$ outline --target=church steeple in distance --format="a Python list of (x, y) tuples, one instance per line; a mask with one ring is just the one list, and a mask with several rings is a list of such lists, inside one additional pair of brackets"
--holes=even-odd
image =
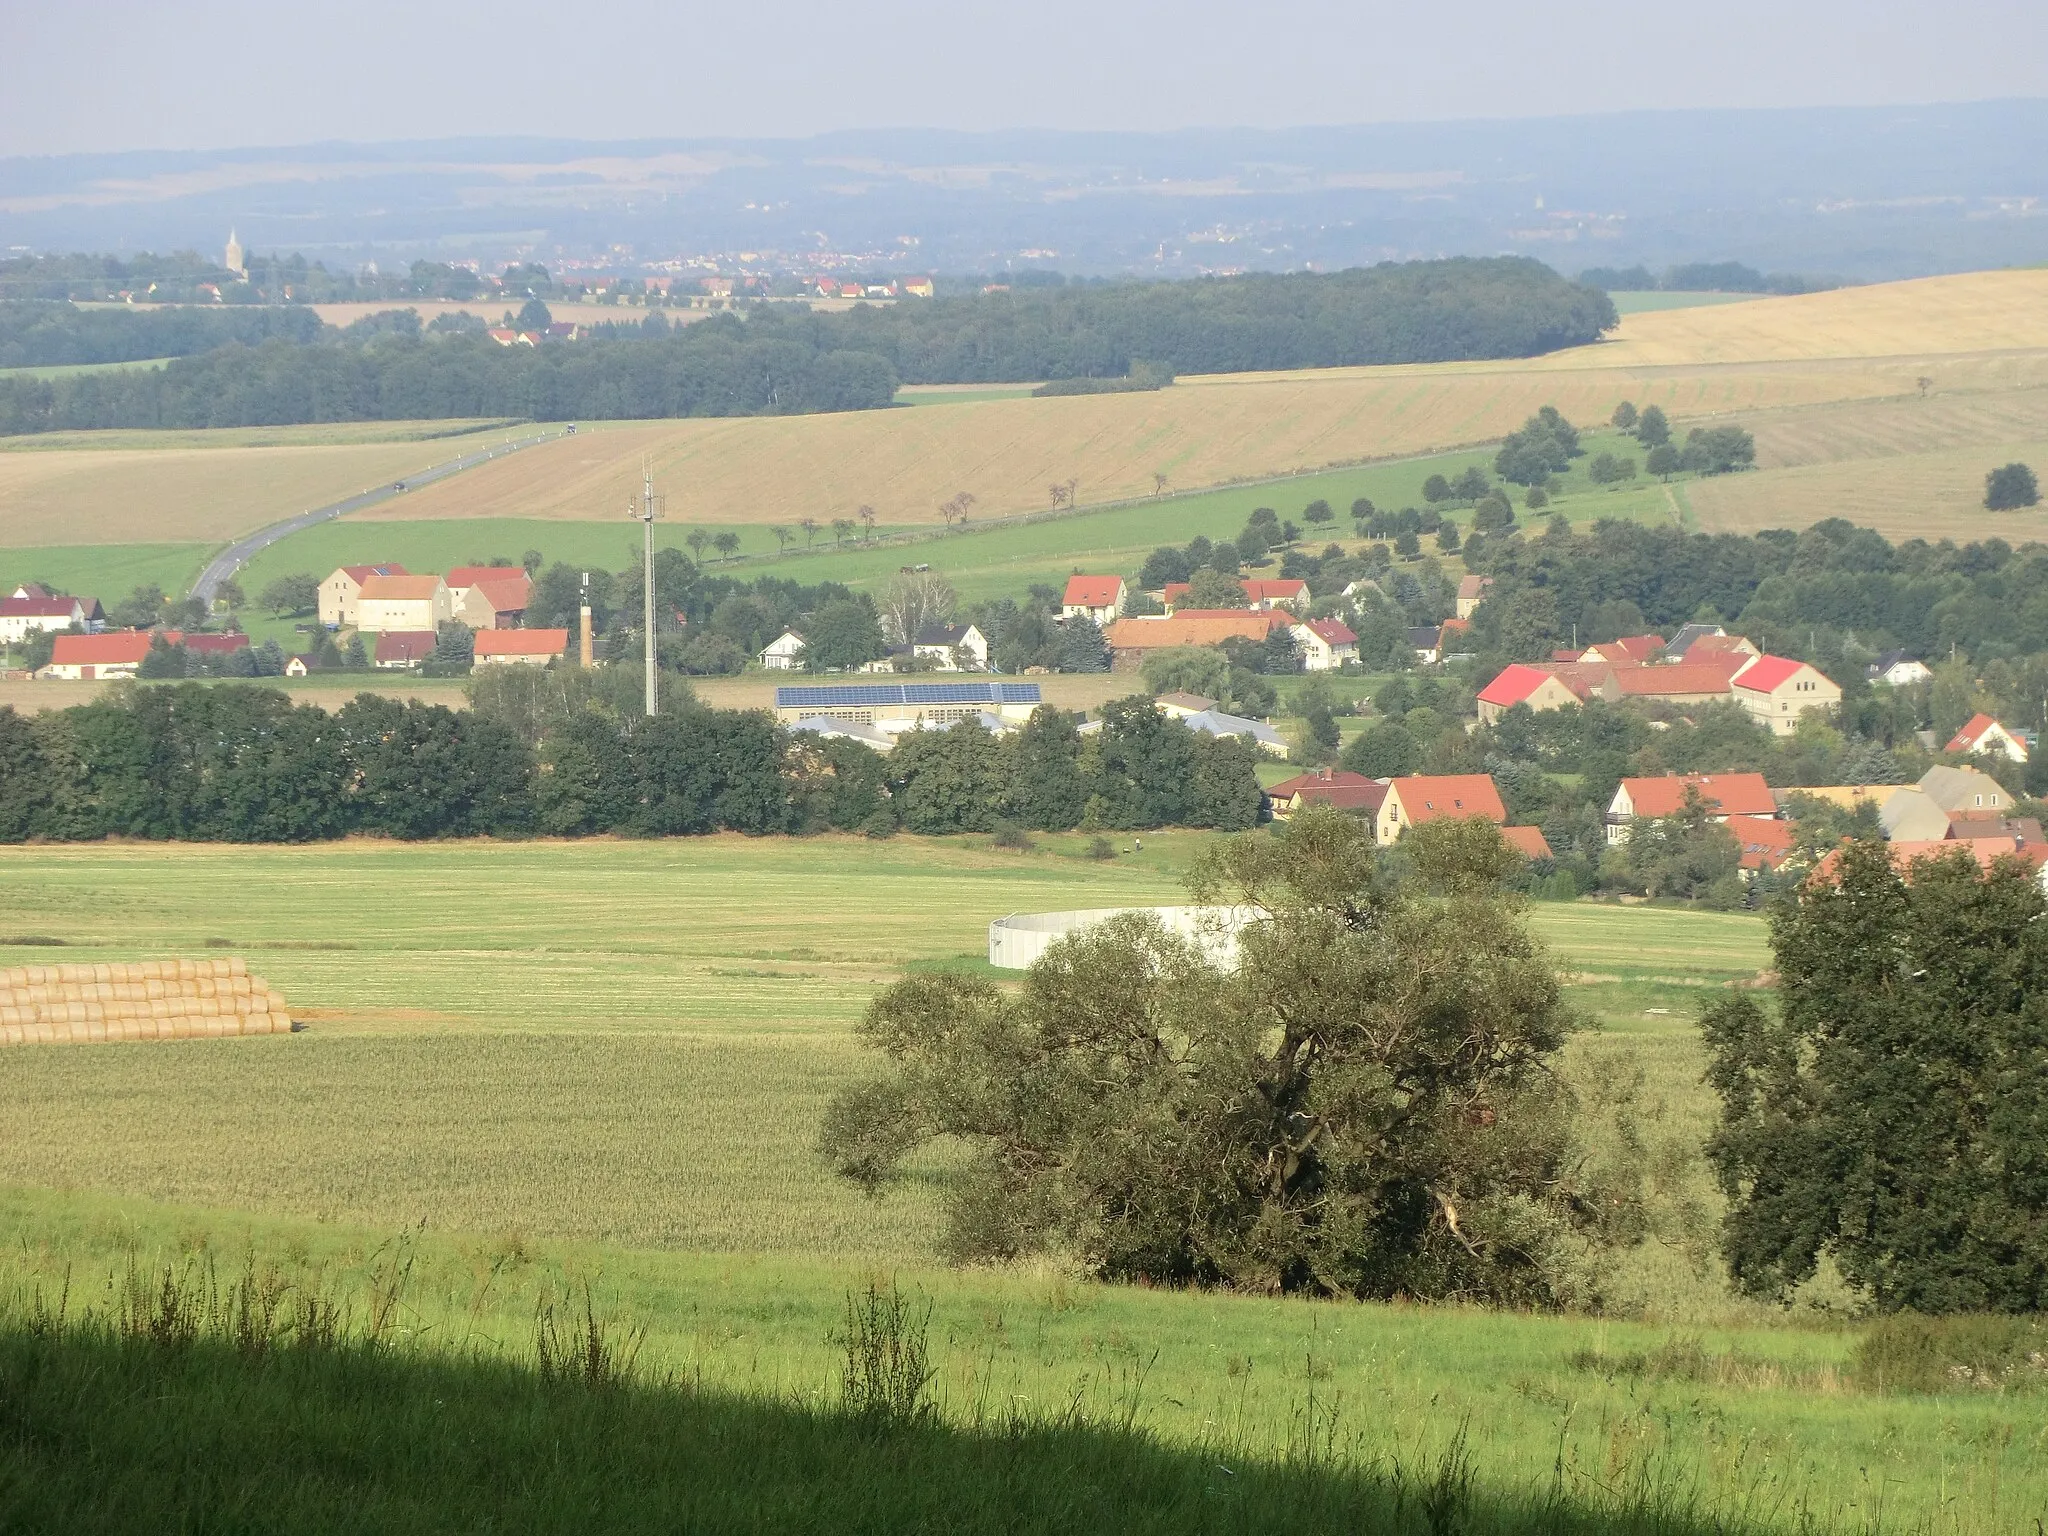
[(235, 230), (231, 228), (224, 252), (224, 265), (227, 270), (242, 278), (247, 276), (243, 248), (237, 237)]

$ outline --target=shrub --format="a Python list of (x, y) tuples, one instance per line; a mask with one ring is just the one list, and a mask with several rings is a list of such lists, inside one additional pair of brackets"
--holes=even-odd
[(1987, 510), (2002, 511), (2034, 506), (2040, 499), (2036, 476), (2029, 466), (2020, 462), (2014, 462), (1993, 470), (1986, 476), (1986, 489), (1983, 504)]
[(2037, 1318), (1976, 1315), (1929, 1317), (1913, 1313), (1902, 1313), (1880, 1320), (1865, 1333), (1852, 1356), (1851, 1377), (1858, 1386), (1871, 1392), (1932, 1393), (1970, 1389), (2023, 1390), (2048, 1388), (2048, 1325)]

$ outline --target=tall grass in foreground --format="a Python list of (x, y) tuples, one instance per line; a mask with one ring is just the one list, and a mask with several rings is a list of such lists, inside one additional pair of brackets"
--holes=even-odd
[(72, 1284), (19, 1288), (0, 1307), (0, 1529), (71, 1531), (259, 1530), (287, 1532), (527, 1531), (1374, 1532), (1683, 1536), (1774, 1531), (1991, 1530), (1963, 1513), (1934, 1523), (1863, 1519), (1843, 1527), (1763, 1474), (1709, 1496), (1676, 1460), (1623, 1432), (1594, 1466), (1567, 1449), (1563, 1424), (1549, 1474), (1521, 1488), (1488, 1485), (1461, 1425), (1432, 1450), (1352, 1425), (1311, 1358), (1281, 1447), (1240, 1419), (1218, 1421), (1194, 1444), (1168, 1442), (1139, 1423), (1149, 1370), (1139, 1361), (1100, 1391), (1042, 1404), (1002, 1396), (984, 1371), (960, 1401), (938, 1397), (925, 1302), (875, 1281), (847, 1295), (837, 1381), (746, 1392), (641, 1364), (639, 1329), (599, 1305), (589, 1285), (541, 1296), (528, 1340), (424, 1334), (407, 1308), (413, 1251), (402, 1241), (381, 1252), (363, 1284), (347, 1289), (250, 1265), (225, 1279), (205, 1260), (108, 1275), (89, 1303)]

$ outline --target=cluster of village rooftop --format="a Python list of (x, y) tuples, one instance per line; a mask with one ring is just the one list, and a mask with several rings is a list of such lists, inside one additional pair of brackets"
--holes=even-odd
[[(420, 668), (434, 652), (441, 625), (458, 621), (474, 630), (474, 663), (544, 665), (566, 657), (570, 631), (559, 628), (520, 628), (533, 588), (526, 571), (516, 566), (461, 566), (445, 574), (412, 574), (399, 564), (339, 567), (319, 585), (318, 616), (325, 629), (361, 634), (370, 664), (384, 670)], [(35, 674), (42, 679), (87, 680), (134, 677), (155, 639), (196, 652), (223, 654), (250, 646), (248, 634), (158, 629), (109, 631), (98, 599), (54, 594), (35, 584), (23, 584), (0, 602), (0, 643), (18, 644), (37, 631), (56, 631), (51, 660)], [(294, 654), (284, 663), (286, 676), (305, 676), (314, 666), (310, 654)]]

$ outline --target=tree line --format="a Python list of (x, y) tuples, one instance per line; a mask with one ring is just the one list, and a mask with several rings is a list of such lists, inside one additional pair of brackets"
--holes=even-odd
[[(1610, 301), (1530, 260), (1502, 258), (1411, 263), (1333, 274), (1256, 275), (1208, 281), (1077, 286), (859, 308), (841, 315), (773, 304), (673, 328), (659, 315), (572, 344), (502, 347), (466, 328), (422, 328), (405, 312), (334, 331), (305, 320), (253, 319), (302, 311), (105, 312), (81, 323), (74, 312), (14, 322), (21, 334), (40, 336), (35, 355), (78, 362), (191, 353), (151, 372), (0, 380), (0, 435), (71, 429), (237, 426), (507, 415), (542, 420), (781, 414), (880, 408), (891, 403), (898, 382), (1020, 381), (1271, 369), (1529, 355), (1594, 340), (1615, 321)], [(195, 339), (212, 339), (212, 350), (192, 352)]]
[(685, 693), (653, 720), (639, 714), (639, 673), (622, 665), (593, 671), (501, 668), (473, 680), (467, 709), (362, 694), (332, 713), (257, 684), (121, 685), (93, 703), (27, 717), (0, 707), (0, 840), (86, 841), (115, 836), (149, 840), (297, 843), (364, 834), (404, 839), (480, 836), (799, 834), (836, 829), (876, 836), (992, 831), (1003, 821), (1038, 830), (1141, 830), (1169, 824), (1236, 830), (1256, 825), (1263, 809), (1253, 747), (1194, 734), (1138, 697), (1107, 706), (1100, 730), (1082, 736), (1073, 717), (1045, 706), (1020, 731), (994, 736), (972, 721), (911, 735), (886, 757), (857, 742), (790, 732), (765, 712), (709, 709)]
[(189, 355), (234, 343), (250, 345), (274, 338), (301, 345), (319, 337), (324, 327), (318, 316), (306, 307), (82, 309), (66, 303), (16, 302), (0, 302), (0, 368), (113, 363)]

